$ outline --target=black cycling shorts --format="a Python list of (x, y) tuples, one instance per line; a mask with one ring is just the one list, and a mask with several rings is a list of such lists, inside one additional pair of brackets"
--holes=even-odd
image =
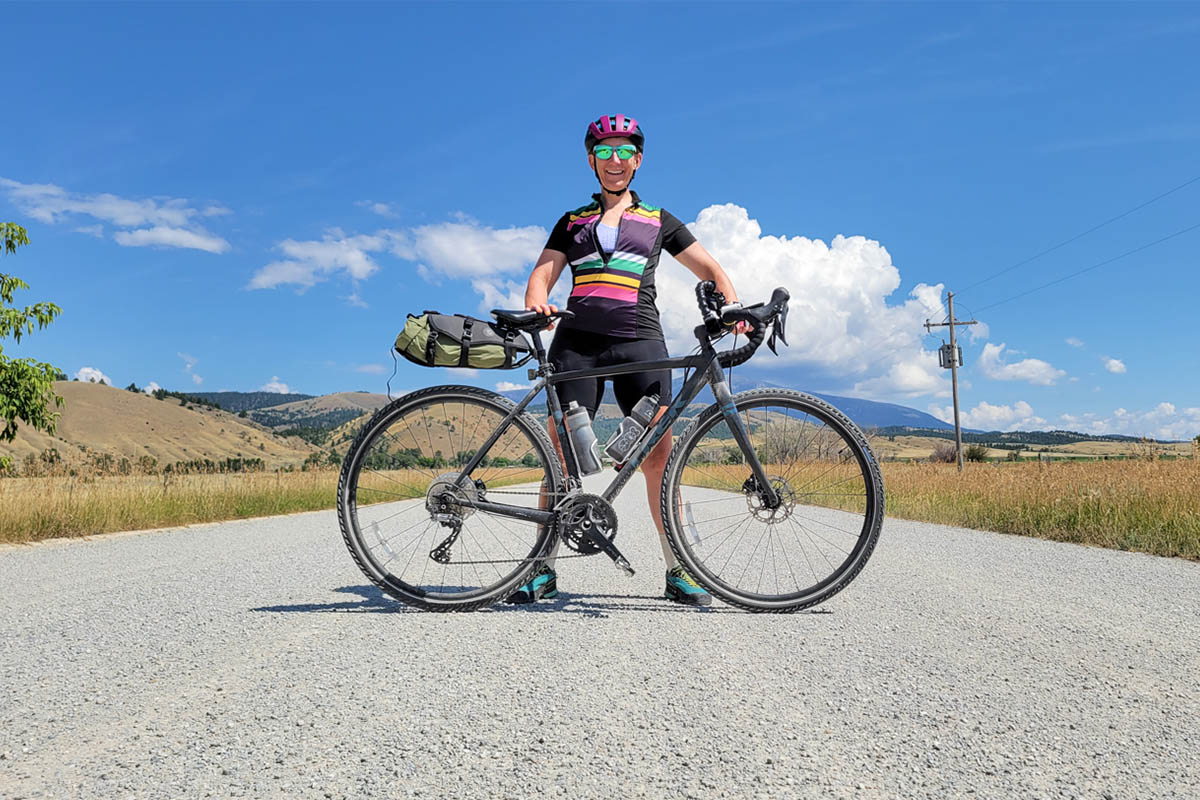
[[(665, 359), (669, 357), (664, 340), (632, 339), (570, 329), (558, 331), (552, 342), (548, 355), (556, 373), (568, 371), (620, 365), (640, 361)], [(668, 405), (672, 395), (670, 369), (619, 375), (606, 378), (587, 378), (564, 382), (555, 386), (564, 413), (572, 400), (587, 409), (593, 419), (603, 397), (605, 382), (611, 380), (618, 405), (624, 415), (629, 415), (634, 405), (645, 395), (658, 393), (660, 406)]]

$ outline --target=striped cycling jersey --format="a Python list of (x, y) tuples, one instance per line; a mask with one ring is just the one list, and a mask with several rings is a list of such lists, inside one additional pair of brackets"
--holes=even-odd
[(564, 253), (572, 272), (573, 285), (567, 308), (577, 316), (562, 323), (563, 327), (628, 338), (661, 340), (663, 336), (656, 303), (654, 272), (663, 247), (674, 257), (696, 240), (681, 222), (662, 208), (642, 203), (636, 192), (631, 192), (635, 202), (622, 213), (618, 226), (616, 244), (612, 252), (607, 254), (601, 247), (595, 230), (602, 213), (600, 194), (593, 195), (593, 203), (563, 214), (550, 236), (545, 248)]

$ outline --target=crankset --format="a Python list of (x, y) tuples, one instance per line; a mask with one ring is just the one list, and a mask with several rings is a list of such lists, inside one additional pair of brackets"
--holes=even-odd
[(557, 511), (557, 532), (563, 543), (570, 549), (582, 555), (591, 555), (602, 551), (611, 558), (618, 568), (630, 576), (635, 574), (634, 569), (614, 544), (617, 528), (617, 517), (610, 503), (600, 496), (583, 493), (567, 498)]

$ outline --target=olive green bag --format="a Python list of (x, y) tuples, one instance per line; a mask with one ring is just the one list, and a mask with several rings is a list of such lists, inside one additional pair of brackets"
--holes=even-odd
[(419, 365), (434, 367), (463, 367), (485, 369), (510, 369), (524, 364), (532, 355), (524, 337), (517, 331), (500, 327), (493, 323), (463, 315), (443, 315), (433, 311), (427, 311), (419, 316), (409, 314), (405, 327), (396, 339), (395, 349), (408, 360)]

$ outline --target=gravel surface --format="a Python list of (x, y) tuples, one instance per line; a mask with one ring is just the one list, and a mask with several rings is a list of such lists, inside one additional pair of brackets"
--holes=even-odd
[(639, 481), (617, 501), (623, 525), (618, 541), (639, 572), (627, 579), (603, 556), (559, 562), (559, 599), (457, 616), (410, 611), (380, 594), (352, 565), (332, 511), (0, 549), (0, 797), (161, 798), (204, 797), (576, 797), (1200, 798), (1200, 656), (1200, 564), (919, 523), (889, 520), (873, 559), (855, 583), (815, 612), (780, 616), (678, 607), (662, 600), (663, 568)]

